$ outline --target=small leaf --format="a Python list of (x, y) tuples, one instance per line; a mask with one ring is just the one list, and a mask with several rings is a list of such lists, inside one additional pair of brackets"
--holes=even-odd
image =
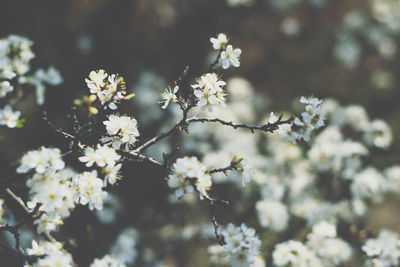
[(25, 122), (26, 122), (26, 119), (24, 118), (20, 118), (22, 119), (17, 120), (17, 124), (16, 127), (18, 128), (22, 128), (23, 127)]

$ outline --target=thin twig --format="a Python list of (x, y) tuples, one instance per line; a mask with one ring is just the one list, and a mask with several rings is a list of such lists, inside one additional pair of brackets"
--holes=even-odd
[(5, 192), (14, 199), (25, 212), (29, 214), (31, 211), (26, 205), (24, 201), (18, 196), (9, 188), (7, 188), (6, 187)]
[(221, 48), (215, 60), (213, 60), (215, 61), (211, 63), (209, 68), (209, 72), (213, 72), (214, 68), (218, 63), (221, 56), (222, 50), (223, 52), (222, 48)]
[(229, 126), (235, 129), (240, 128), (248, 129), (249, 130), (253, 133), (256, 131), (269, 132), (271, 133), (278, 129), (278, 126), (284, 124), (288, 124), (292, 122), (293, 121), (293, 117), (288, 118), (290, 119), (285, 120), (281, 120), (281, 116), (276, 123), (269, 123), (261, 125), (250, 125), (242, 123), (238, 124), (231, 122), (225, 121), (221, 119), (215, 118), (204, 118), (192, 117), (187, 120), (188, 125), (189, 124), (193, 122), (199, 122), (206, 123), (204, 122), (214, 123), (218, 123), (227, 126)]
[[(24, 201), (13, 192), (12, 192), (10, 188), (7, 188), (5, 191), (8, 195), (12, 197), (26, 213), (28, 215), (26, 216), (31, 216), (31, 211), (26, 205)], [(46, 238), (46, 240), (51, 241), (55, 241), (55, 238), (50, 234), (46, 231), (45, 230), (42, 234), (42, 236)]]
[(230, 171), (238, 170), (239, 169), (238, 164), (241, 162), (239, 161), (232, 160), (229, 166), (222, 168), (216, 168), (208, 170), (206, 173), (210, 173), (209, 174), (221, 172), (225, 174), (226, 175), (228, 175), (227, 172)]

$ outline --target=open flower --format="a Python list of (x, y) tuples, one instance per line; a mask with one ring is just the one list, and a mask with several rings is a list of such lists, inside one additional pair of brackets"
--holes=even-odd
[(227, 36), (225, 34), (221, 33), (219, 34), (218, 34), (217, 38), (210, 38), (210, 42), (212, 43), (214, 49), (216, 50), (220, 50), (220, 49), (225, 47), (228, 41)]
[(232, 45), (228, 45), (225, 51), (221, 52), (221, 57), (222, 65), (224, 69), (228, 69), (230, 66), (231, 65), (235, 67), (239, 67), (240, 65), (239, 56), (240, 58), (241, 53), (241, 49), (237, 48), (235, 49), (233, 49)]
[(175, 102), (177, 101), (177, 97), (176, 94), (179, 89), (179, 86), (175, 86), (173, 90), (171, 90), (171, 87), (166, 88), (164, 92), (162, 93), (161, 94), (162, 101), (159, 103), (164, 103), (162, 107), (162, 109), (166, 109), (169, 103), (171, 102)]
[(0, 109), (0, 125), (5, 125), (10, 128), (14, 128), (17, 127), (19, 116), (20, 118), (20, 111), (13, 111), (11, 107), (12, 106), (7, 105), (2, 109)]

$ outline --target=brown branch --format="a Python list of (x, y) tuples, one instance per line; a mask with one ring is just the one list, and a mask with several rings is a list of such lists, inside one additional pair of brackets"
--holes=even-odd
[(185, 128), (187, 128), (183, 126), (186, 124), (186, 119), (184, 120), (182, 120), (174, 125), (172, 128), (165, 132), (163, 132), (157, 135), (138, 147), (130, 153), (133, 154), (139, 154), (144, 150), (154, 144), (169, 136), (178, 131), (180, 131)]
[(50, 121), (47, 116), (47, 112), (45, 111), (44, 110), (42, 118), (45, 123), (56, 133), (60, 135), (66, 139), (72, 140), (77, 147), (81, 149), (84, 149), (85, 147), (79, 139), (75, 136), (60, 129), (55, 127)]
[(211, 216), (211, 221), (213, 225), (214, 229), (214, 233), (219, 244), (222, 246), (225, 244), (224, 238), (220, 232), (219, 227), (220, 229), (220, 226), (216, 218), (217, 213), (216, 210), (216, 205), (219, 204), (229, 205), (229, 202), (225, 200), (220, 200), (212, 198), (208, 195), (203, 195), (197, 188), (193, 182), (192, 185), (195, 191), (200, 195), (201, 195), (204, 200), (208, 202), (210, 210)]
[(226, 243), (225, 242), (223, 235), (220, 232), (220, 226), (217, 220), (216, 215), (217, 215), (216, 206), (218, 204), (222, 204), (227, 205), (230, 203), (229, 202), (224, 200), (220, 200), (214, 199), (208, 196), (203, 196), (206, 201), (208, 202), (210, 210), (211, 216), (211, 221), (214, 227), (214, 233), (219, 244), (222, 246)]
[[(5, 191), (6, 193), (14, 199), (25, 212), (27, 216), (32, 216), (32, 212), (31, 211), (26, 205), (24, 201), (8, 188)], [(55, 238), (50, 234), (46, 231), (45, 230), (42, 234), (42, 235), (46, 240), (51, 241), (55, 241)], [(35, 207), (34, 211), (36, 209)]]
[(241, 162), (241, 159), (238, 160), (234, 159), (230, 162), (229, 166), (222, 168), (217, 168), (211, 169), (205, 172), (208, 173), (210, 173), (209, 174), (222, 172), (223, 173), (227, 176), (228, 175), (227, 172), (230, 171), (239, 170), (238, 164)]
[(214, 123), (218, 123), (227, 126), (229, 126), (235, 129), (240, 128), (248, 129), (249, 130), (253, 133), (256, 131), (269, 132), (271, 133), (278, 129), (279, 125), (292, 123), (291, 122), (295, 119), (292, 117), (288, 118), (290, 119), (285, 120), (281, 120), (282, 116), (280, 116), (277, 122), (273, 123), (269, 123), (261, 125), (253, 125), (243, 124), (245, 123), (238, 124), (231, 122), (225, 121), (221, 119), (215, 118), (203, 118), (193, 117), (187, 120), (188, 125), (189, 124), (193, 122), (199, 122), (203, 123), (207, 122)]

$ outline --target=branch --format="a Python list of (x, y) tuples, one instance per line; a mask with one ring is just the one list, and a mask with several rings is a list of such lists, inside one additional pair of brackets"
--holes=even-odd
[[(19, 197), (13, 192), (8, 188), (5, 191), (6, 193), (14, 199), (25, 212), (27, 216), (31, 216), (33, 215), (31, 211), (26, 205), (23, 200)], [(55, 241), (55, 238), (50, 235), (47, 231), (43, 231), (42, 235), (46, 240), (51, 241)], [(35, 208), (33, 211), (34, 211), (37, 209)]]
[(128, 159), (133, 160), (145, 162), (147, 162), (157, 167), (163, 167), (164, 165), (164, 164), (150, 157), (148, 157), (142, 154), (138, 154), (133, 152), (123, 151), (125, 150), (119, 150), (120, 154), (124, 156)]
[(66, 139), (72, 140), (77, 147), (81, 149), (84, 149), (85, 147), (79, 139), (75, 136), (64, 131), (60, 129), (55, 127), (50, 121), (47, 116), (47, 112), (45, 111), (44, 110), (42, 118), (45, 123), (56, 133), (60, 135)]
[(193, 122), (200, 122), (204, 123), (207, 122), (214, 123), (218, 123), (227, 126), (229, 126), (235, 129), (240, 128), (248, 129), (249, 130), (253, 133), (256, 131), (269, 132), (271, 133), (278, 129), (279, 125), (292, 123), (291, 122), (295, 119), (292, 117), (288, 118), (290, 119), (285, 120), (281, 120), (282, 116), (280, 116), (277, 122), (273, 123), (269, 123), (261, 125), (250, 125), (242, 123), (241, 124), (237, 124), (232, 122), (228, 122), (221, 119), (215, 118), (203, 118), (193, 117), (187, 120), (188, 125), (189, 124)]
[(227, 172), (230, 171), (239, 170), (238, 164), (242, 161), (242, 159), (238, 159), (234, 158), (230, 163), (230, 165), (226, 167), (222, 168), (217, 168), (211, 169), (205, 172), (210, 174), (215, 173), (221, 172), (223, 173), (227, 176), (228, 175)]
[(221, 48), (215, 60), (213, 60), (215, 61), (211, 63), (209, 68), (209, 72), (213, 72), (214, 68), (218, 63), (221, 56), (222, 50), (223, 52), (222, 48)]
[(187, 120), (189, 110), (193, 107), (194, 107), (194, 103), (193, 102), (187, 103), (182, 99), (180, 98), (178, 102), (183, 113), (183, 116), (181, 120), (177, 123), (169, 130), (165, 132), (159, 134), (149, 140), (132, 151), (133, 154), (138, 154), (150, 146), (171, 135), (177, 131), (179, 131), (186, 130), (188, 126), (188, 118)]
[(188, 127), (183, 127), (186, 122), (186, 118), (185, 120), (182, 120), (174, 125), (171, 129), (165, 132), (163, 132), (152, 138), (131, 152), (130, 153), (134, 155), (137, 154), (139, 154), (144, 150), (154, 144), (167, 137), (171, 135), (175, 132), (177, 131), (181, 131), (182, 129)]
[(20, 250), (13, 248), (2, 242), (0, 242), (0, 247), (6, 250), (20, 258), (24, 263), (26, 262), (31, 265), (35, 263), (38, 259), (42, 259), (46, 257), (47, 256), (46, 254), (42, 255), (30, 255)]
[(6, 188), (5, 191), (8, 195), (12, 197), (26, 213), (29, 214), (31, 212), (29, 208), (26, 205), (23, 200), (12, 191), (10, 190), (12, 189)]
[(230, 203), (227, 201), (223, 200), (219, 200), (211, 198), (212, 197), (205, 196), (204, 199), (208, 202), (210, 209), (211, 217), (211, 221), (214, 227), (214, 232), (218, 242), (222, 247), (225, 243), (224, 237), (222, 235), (219, 230), (220, 226), (216, 218), (217, 211), (216, 210), (216, 205), (219, 204), (223, 204), (227, 205)]
[[(15, 245), (14, 248), (11, 247), (3, 243), (0, 243), (0, 246), (4, 249), (16, 255), (24, 261), (22, 262), (29, 262), (27, 263), (32, 264), (35, 262), (40, 258), (43, 258), (47, 255), (30, 255), (24, 252), (20, 245), (20, 236), (19, 229), (28, 221), (33, 219), (34, 215), (39, 209), (40, 205), (37, 205), (34, 210), (27, 215), (27, 217), (22, 220), (18, 223), (16, 225), (12, 226), (8, 224), (2, 225), (0, 225), (0, 232), (3, 231), (7, 231), (13, 235), (15, 241)], [(14, 193), (10, 190), (14, 199), (20, 199)]]

